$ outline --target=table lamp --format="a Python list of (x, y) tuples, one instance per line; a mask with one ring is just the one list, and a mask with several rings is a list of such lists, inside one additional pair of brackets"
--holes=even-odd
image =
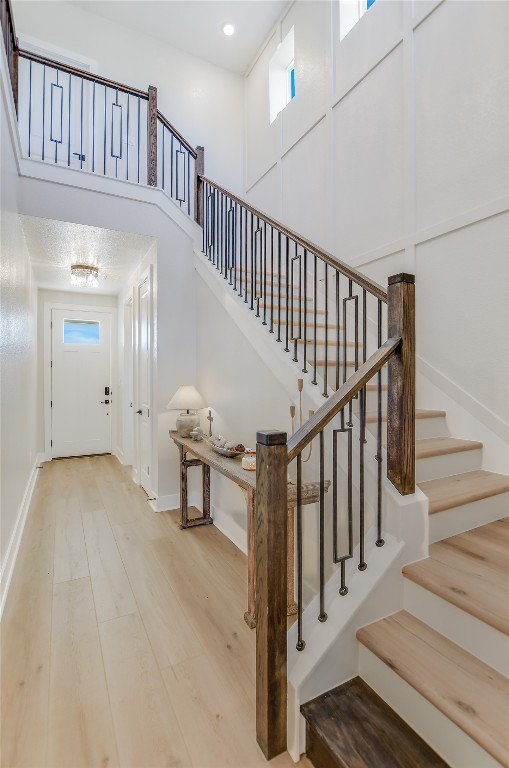
[(205, 402), (194, 386), (190, 385), (184, 385), (179, 387), (166, 406), (167, 410), (180, 410), (181, 412), (177, 418), (176, 423), (176, 428), (180, 437), (189, 437), (192, 430), (199, 425), (199, 416), (196, 411), (205, 407)]

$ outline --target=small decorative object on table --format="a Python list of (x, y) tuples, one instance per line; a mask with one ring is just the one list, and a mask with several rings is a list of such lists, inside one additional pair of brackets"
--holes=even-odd
[(237, 443), (227, 440), (219, 435), (214, 437), (209, 438), (208, 441), (214, 451), (224, 456), (231, 458), (244, 454), (245, 446), (241, 443)]
[(190, 435), (193, 440), (198, 442), (203, 440), (203, 432), (201, 428), (199, 427), (195, 427), (190, 433)]
[(256, 471), (256, 450), (246, 449), (246, 450), (242, 458), (242, 465), (243, 469), (252, 471)]

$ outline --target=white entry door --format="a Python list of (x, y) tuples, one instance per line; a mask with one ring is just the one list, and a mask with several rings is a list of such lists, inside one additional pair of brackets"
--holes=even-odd
[(152, 315), (151, 298), (151, 276), (149, 272), (142, 280), (138, 287), (137, 305), (138, 327), (137, 350), (137, 407), (139, 474), (140, 485), (150, 494), (151, 488), (150, 474), (152, 433), (151, 426), (151, 366), (152, 340), (151, 319)]
[(51, 422), (52, 457), (75, 456), (110, 453), (111, 447), (111, 313), (78, 310), (52, 309)]

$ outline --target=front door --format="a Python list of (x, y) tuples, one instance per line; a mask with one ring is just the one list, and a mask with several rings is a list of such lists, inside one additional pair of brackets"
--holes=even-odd
[(111, 313), (79, 310), (52, 309), (51, 398), (51, 443), (52, 457), (76, 456), (111, 453)]

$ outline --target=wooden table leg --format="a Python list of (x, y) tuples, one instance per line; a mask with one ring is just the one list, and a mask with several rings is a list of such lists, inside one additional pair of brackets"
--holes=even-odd
[(288, 576), (287, 599), (287, 615), (293, 615), (297, 613), (297, 603), (295, 602), (294, 571), (294, 507), (288, 507), (288, 545), (287, 560)]
[[(181, 517), (180, 528), (185, 529), (202, 525), (212, 524), (213, 520), (210, 515), (210, 466), (204, 463), (199, 459), (186, 460), (186, 451), (184, 446), (179, 446), (181, 475), (180, 476), (180, 499)], [(187, 474), (188, 467), (200, 466), (202, 469), (202, 478), (203, 508), (201, 517), (189, 519), (188, 510), (188, 497)]]
[(188, 521), (188, 503), (187, 482), (187, 478), (186, 453), (184, 447), (180, 445), (179, 447), (180, 469), (180, 509), (181, 515), (180, 528), (186, 528)]
[(256, 546), (256, 514), (255, 493), (254, 489), (242, 489), (246, 500), (247, 514), (247, 528), (248, 572), (247, 599), (248, 605), (247, 610), (244, 615), (244, 619), (250, 628), (256, 627), (256, 603), (255, 580)]

